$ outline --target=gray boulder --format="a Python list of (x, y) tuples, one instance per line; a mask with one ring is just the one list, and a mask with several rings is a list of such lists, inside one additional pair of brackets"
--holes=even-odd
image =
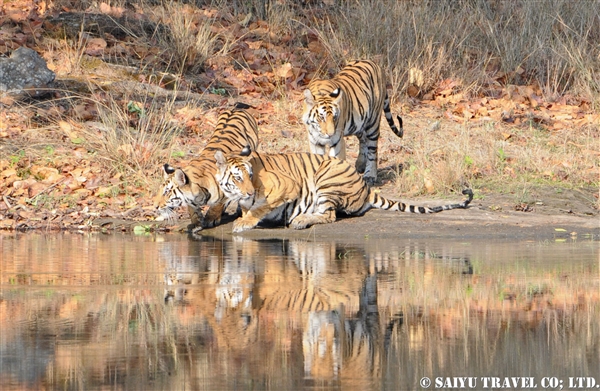
[(48, 69), (46, 62), (36, 51), (25, 47), (18, 47), (9, 58), (0, 58), (0, 98), (20, 99), (26, 97), (38, 97), (48, 93), (47, 89), (55, 79), (55, 73)]

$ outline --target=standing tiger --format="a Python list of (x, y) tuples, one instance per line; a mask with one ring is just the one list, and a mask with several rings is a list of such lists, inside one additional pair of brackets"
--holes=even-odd
[(461, 203), (431, 207), (420, 207), (389, 200), (382, 197), (367, 185), (363, 177), (347, 162), (336, 158), (308, 153), (267, 154), (253, 153), (247, 156), (235, 155), (226, 156), (223, 152), (217, 151), (215, 155), (217, 170), (216, 178), (226, 197), (238, 202), (242, 210), (242, 216), (234, 221), (233, 232), (239, 232), (253, 228), (261, 221), (282, 221), (296, 229), (303, 229), (313, 225), (334, 222), (336, 218), (336, 212), (342, 212), (348, 215), (361, 215), (372, 208), (413, 213), (433, 213), (456, 208), (466, 208), (473, 198), (473, 193), (469, 188), (462, 192), (469, 198)]
[[(227, 109), (220, 113), (216, 129), (198, 158), (191, 161), (186, 167), (176, 168), (166, 164), (163, 167), (165, 182), (161, 192), (154, 200), (155, 207), (159, 214), (158, 220), (173, 219), (176, 215), (174, 210), (178, 207), (187, 205), (192, 224), (188, 228), (193, 232), (218, 225), (224, 210), (230, 213), (237, 211), (237, 205), (233, 205), (225, 198), (215, 178), (216, 170), (214, 155), (215, 151), (229, 152), (241, 150), (245, 146), (249, 146), (254, 150), (258, 143), (258, 129), (257, 122), (251, 114), (241, 108)], [(204, 215), (202, 211), (204, 207), (208, 207)]]
[(339, 74), (328, 80), (313, 79), (304, 92), (305, 100), (305, 108), (302, 119), (308, 131), (310, 149), (312, 153), (345, 159), (345, 145), (344, 136), (355, 135), (359, 140), (359, 153), (356, 163), (356, 169), (363, 174), (366, 182), (369, 186), (373, 185), (377, 177), (377, 166), (379, 130), (382, 108), (391, 130), (399, 137), (403, 136), (402, 118), (398, 115), (399, 128), (395, 125), (390, 112), (390, 106), (386, 86), (386, 80), (383, 70), (372, 61), (362, 60), (352, 62), (345, 66)]

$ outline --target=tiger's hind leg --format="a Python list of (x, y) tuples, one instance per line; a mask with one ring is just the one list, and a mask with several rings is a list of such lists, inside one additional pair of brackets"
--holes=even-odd
[(301, 214), (295, 217), (290, 223), (291, 227), (295, 229), (304, 229), (309, 227), (313, 225), (320, 224), (332, 223), (336, 220), (336, 216), (335, 211), (331, 209), (321, 213)]

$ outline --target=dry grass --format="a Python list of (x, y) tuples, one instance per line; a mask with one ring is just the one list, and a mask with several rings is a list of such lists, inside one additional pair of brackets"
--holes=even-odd
[(176, 3), (167, 3), (162, 7), (154, 8), (155, 17), (168, 27), (169, 34), (158, 34), (157, 38), (162, 51), (170, 56), (169, 67), (181, 74), (189, 72), (196, 73), (204, 71), (206, 61), (213, 55), (218, 55), (217, 50), (224, 53), (228, 51), (229, 43), (225, 38), (213, 33), (210, 19), (202, 17), (201, 13), (189, 6)]
[(443, 78), (454, 77), (463, 80), (463, 87), (469, 87), (473, 94), (484, 91), (489, 82), (489, 73), (501, 72), (507, 75), (506, 82), (517, 84), (537, 82), (543, 88), (547, 98), (569, 91), (584, 94), (597, 104), (599, 95), (600, 48), (596, 44), (600, 38), (600, 9), (591, 1), (575, 2), (560, 0), (538, 2), (518, 1), (500, 1), (476, 2), (464, 0), (449, 2), (405, 2), (372, 0), (368, 1), (345, 2), (323, 22), (317, 23), (333, 59), (340, 62), (349, 58), (381, 57), (391, 75), (394, 95), (400, 97), (410, 84), (410, 70), (415, 69), (423, 73), (419, 86), (424, 94)]
[(181, 130), (172, 118), (174, 100), (154, 99), (147, 95), (142, 101), (126, 99), (116, 99), (111, 94), (106, 94), (94, 101), (99, 114), (100, 123), (93, 122), (85, 125), (83, 135), (89, 148), (97, 152), (96, 159), (111, 171), (120, 173), (138, 183), (153, 184), (152, 178), (156, 176), (157, 168), (170, 159), (171, 155), (175, 150)]
[(494, 122), (460, 124), (449, 121), (433, 121), (419, 116), (418, 112), (405, 117), (406, 138), (399, 140), (382, 124), (382, 137), (380, 141), (380, 168), (402, 164), (402, 171), (396, 173), (395, 187), (398, 192), (407, 196), (458, 191), (466, 186), (504, 192), (522, 188), (525, 184), (532, 185), (546, 184), (559, 187), (581, 186), (586, 187), (598, 187), (600, 164), (597, 153), (600, 130), (597, 126), (588, 126), (575, 133), (569, 129), (550, 131), (532, 126), (510, 128)]

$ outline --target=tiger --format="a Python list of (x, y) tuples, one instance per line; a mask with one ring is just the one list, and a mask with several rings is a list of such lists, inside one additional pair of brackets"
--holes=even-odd
[(382, 108), (389, 126), (398, 137), (403, 138), (403, 119), (398, 115), (399, 127), (395, 125), (390, 110), (390, 104), (386, 88), (386, 79), (382, 68), (370, 60), (359, 60), (348, 63), (336, 76), (328, 80), (313, 79), (304, 91), (304, 109), (302, 120), (308, 132), (309, 145), (311, 153), (346, 159), (345, 142), (344, 136), (355, 135), (359, 140), (359, 154), (355, 164), (358, 172), (364, 175), (366, 183), (370, 186), (374, 185), (377, 176), (378, 143), (381, 114)]
[(233, 232), (241, 232), (256, 227), (259, 222), (266, 221), (283, 222), (296, 229), (303, 229), (316, 224), (330, 223), (336, 221), (336, 211), (351, 216), (359, 216), (374, 208), (385, 210), (415, 213), (434, 213), (457, 208), (466, 208), (473, 199), (472, 189), (465, 189), (462, 193), (469, 197), (461, 203), (430, 207), (409, 205), (402, 202), (389, 200), (379, 195), (348, 162), (332, 157), (304, 152), (273, 154), (253, 152), (244, 154), (226, 155), (220, 150), (214, 154), (217, 168), (216, 179), (226, 197), (239, 203), (243, 215), (233, 222)]
[(154, 199), (154, 206), (159, 215), (157, 220), (173, 220), (176, 216), (175, 209), (181, 206), (187, 206), (190, 215), (191, 223), (188, 228), (191, 232), (196, 233), (205, 228), (213, 227), (219, 224), (224, 211), (234, 215), (237, 211), (237, 205), (231, 203), (224, 196), (215, 178), (216, 168), (214, 157), (215, 151), (229, 152), (238, 151), (244, 147), (256, 148), (258, 144), (258, 127), (257, 122), (251, 114), (239, 105), (235, 108), (225, 110), (220, 113), (215, 131), (198, 157), (182, 168), (177, 168), (167, 164), (162, 165), (164, 181), (161, 192)]

